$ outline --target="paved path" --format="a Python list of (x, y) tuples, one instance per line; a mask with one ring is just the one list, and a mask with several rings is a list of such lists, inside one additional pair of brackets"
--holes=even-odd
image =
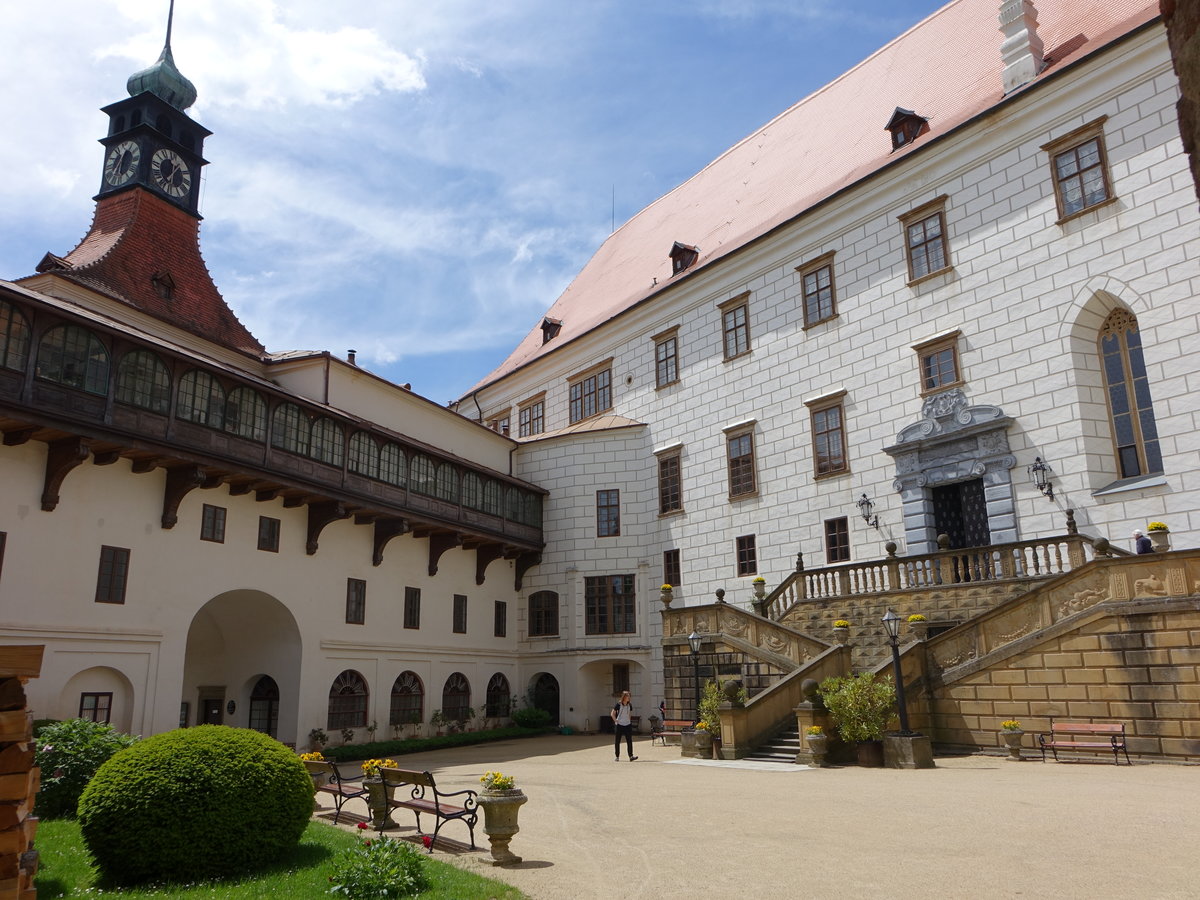
[[(575, 735), (523, 740), (403, 757), (404, 767), (431, 768), (448, 789), (478, 788), (478, 776), (490, 768), (513, 774), (530, 799), (520, 812), (521, 829), (511, 847), (525, 862), (513, 868), (491, 868), (487, 851), (436, 854), (460, 866), (512, 884), (536, 900), (605, 898), (802, 898), (1013, 898), (1200, 898), (1200, 768), (1170, 765), (1010, 763), (998, 757), (939, 758), (936, 770), (816, 769), (680, 760), (678, 747), (651, 746), (645, 737), (636, 743), (639, 761), (613, 763), (611, 745), (604, 737)], [(466, 836), (461, 823), (450, 823), (445, 831), (452, 839)], [(487, 847), (480, 820), (477, 846)], [(398, 812), (396, 820), (406, 827), (413, 821)]]

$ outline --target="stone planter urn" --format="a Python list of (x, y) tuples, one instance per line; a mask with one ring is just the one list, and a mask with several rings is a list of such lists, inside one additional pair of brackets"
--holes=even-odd
[(314, 788), (314, 811), (320, 808), (319, 804), (316, 797), (316, 793), (329, 782), (329, 763), (315, 761), (303, 760), (303, 764), (310, 775), (312, 779)]
[(680, 735), (680, 739), (681, 757), (695, 758), (697, 756), (696, 745), (696, 734), (692, 731), (683, 731)]
[(1169, 530), (1154, 530), (1147, 533), (1151, 541), (1154, 552), (1165, 552), (1170, 550)]
[(1015, 730), (1005, 730), (1000, 733), (1009, 752), (1008, 761), (1022, 761), (1021, 750), (1023, 736), (1025, 732), (1020, 729)]
[(398, 827), (391, 817), (391, 810), (388, 804), (392, 794), (392, 789), (386, 786), (382, 778), (378, 776), (369, 776), (364, 778), (362, 783), (368, 792), (367, 803), (372, 819), (372, 825), (378, 832)]
[(849, 635), (849, 628), (844, 626), (832, 628), (835, 642), (841, 645), (844, 645), (848, 643)]
[(515, 789), (500, 791), (486, 789), (480, 792), (477, 799), (478, 806), (482, 808), (484, 813), (484, 833), (488, 836), (493, 867), (520, 863), (522, 858), (512, 853), (509, 847), (512, 837), (519, 832), (518, 821), (519, 809), (528, 799), (521, 789)]
[(926, 621), (919, 621), (915, 622), (909, 622), (908, 625), (910, 631), (916, 640), (921, 641), (926, 640), (928, 631), (929, 623)]
[(702, 729), (695, 732), (695, 739), (696, 757), (702, 759), (711, 759), (713, 750), (713, 735), (706, 729)]
[(812, 755), (812, 767), (820, 768), (825, 766), (825, 759), (828, 747), (828, 736), (824, 734), (818, 735), (807, 735), (806, 740)]
[(660, 592), (660, 601), (663, 605), (664, 609), (669, 609), (673, 599), (673, 590), (669, 587), (663, 587)]

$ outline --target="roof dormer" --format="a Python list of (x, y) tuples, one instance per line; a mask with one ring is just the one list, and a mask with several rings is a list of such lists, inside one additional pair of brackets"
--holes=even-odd
[(921, 134), (928, 130), (928, 120), (913, 111), (897, 107), (885, 128), (891, 133), (893, 150), (906, 146), (911, 143)]
[(698, 257), (699, 251), (697, 247), (675, 241), (669, 254), (672, 264), (672, 275), (678, 274), (693, 265)]
[(562, 325), (562, 320), (549, 317), (545, 317), (541, 325), (543, 337), (542, 343), (544, 344), (548, 342), (560, 332)]

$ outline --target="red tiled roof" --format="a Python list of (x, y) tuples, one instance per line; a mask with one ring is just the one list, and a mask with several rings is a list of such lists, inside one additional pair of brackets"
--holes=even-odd
[[(106, 294), (144, 312), (218, 344), (260, 357), (265, 347), (238, 320), (214, 284), (201, 255), (199, 243), (199, 220), (140, 187), (98, 200), (90, 231), (64, 259), (48, 253), (40, 268)], [(152, 279), (169, 273), (174, 288), (171, 298), (164, 298)]]
[[(475, 387), (481, 388), (552, 351), (672, 284), (672, 273), (667, 251), (675, 241), (698, 246), (701, 256), (676, 281), (693, 273), (891, 163), (1004, 101), (997, 0), (954, 0), (831, 83), (813, 93), (717, 158), (700, 172), (635, 215), (608, 238), (546, 314), (563, 322), (560, 334), (543, 345), (540, 321), (502, 364)], [(1041, 37), (1050, 65), (1030, 86), (1158, 16), (1157, 0), (1035, 0)], [(928, 119), (929, 130), (907, 147), (894, 152), (885, 127), (898, 105)]]

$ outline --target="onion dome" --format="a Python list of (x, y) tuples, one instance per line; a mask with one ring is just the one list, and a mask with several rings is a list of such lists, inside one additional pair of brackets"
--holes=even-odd
[(169, 15), (165, 45), (158, 59), (153, 65), (130, 76), (127, 83), (127, 88), (131, 97), (147, 91), (153, 93), (172, 106), (182, 111), (192, 106), (197, 98), (197, 92), (193, 84), (179, 71), (174, 62), (170, 42), (173, 5)]

